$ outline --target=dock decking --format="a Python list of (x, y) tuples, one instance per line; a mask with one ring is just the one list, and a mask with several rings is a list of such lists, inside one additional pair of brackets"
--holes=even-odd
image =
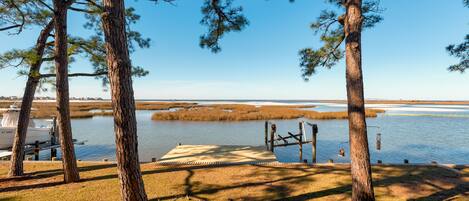
[(278, 162), (275, 156), (272, 152), (266, 150), (266, 147), (262, 146), (251, 146), (229, 145), (179, 145), (170, 151), (159, 160), (156, 162), (164, 164), (208, 164), (212, 163), (217, 164), (240, 164), (263, 163)]

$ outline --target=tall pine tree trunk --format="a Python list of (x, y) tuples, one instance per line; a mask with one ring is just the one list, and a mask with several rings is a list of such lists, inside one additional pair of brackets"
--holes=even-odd
[(30, 118), (31, 107), (32, 105), (35, 93), (40, 77), (39, 71), (42, 64), (42, 59), (47, 39), (53, 28), (54, 21), (52, 19), (41, 31), (36, 43), (35, 52), (38, 59), (32, 63), (26, 84), (25, 89), (22, 100), (21, 109), (19, 115), (18, 125), (17, 126), (13, 143), (10, 170), (8, 175), (11, 177), (16, 176), (23, 176), (23, 170), (24, 149), (26, 136)]
[(62, 154), (62, 160), (64, 172), (64, 181), (67, 183), (79, 181), (79, 174), (75, 157), (70, 117), (69, 102), (69, 92), (68, 69), (67, 40), (67, 8), (68, 6), (65, 0), (54, 0), (55, 20), (54, 26), (55, 30), (55, 43), (54, 41), (55, 51), (56, 85), (57, 117), (58, 129), (60, 136), (60, 142)]
[(124, 15), (125, 13), (124, 0), (103, 0), (104, 6), (104, 12), (102, 15), (102, 21), (105, 38), (105, 42), (107, 54), (107, 63), (109, 70), (109, 75), (112, 101), (114, 118), (114, 126), (115, 134), (117, 166), (120, 183), (122, 200), (129, 201), (138, 201), (147, 200), (141, 173), (138, 155), (137, 132), (135, 113), (135, 106), (131, 75), (131, 62), (129, 56)]
[(374, 195), (372, 181), (371, 169), (365, 115), (363, 80), (362, 71), (361, 48), (361, 33), (363, 18), (361, 8), (362, 4), (361, 0), (348, 0), (346, 3), (346, 14), (344, 27), (346, 39), (346, 73), (347, 91), (348, 107), (349, 129), (350, 152), (351, 162), (352, 188), (352, 200), (357, 201), (363, 201), (374, 200)]

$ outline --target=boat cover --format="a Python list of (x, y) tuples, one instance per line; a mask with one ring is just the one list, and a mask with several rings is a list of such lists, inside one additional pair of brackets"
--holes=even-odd
[[(1, 126), (4, 127), (16, 127), (19, 117), (19, 110), (7, 110), (4, 114), (3, 112), (3, 117), (1, 122)], [(30, 120), (29, 123), (29, 127), (35, 127), (34, 121)]]

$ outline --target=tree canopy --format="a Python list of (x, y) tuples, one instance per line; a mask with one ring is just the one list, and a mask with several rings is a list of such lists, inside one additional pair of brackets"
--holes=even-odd
[[(86, 20), (84, 28), (90, 30), (95, 30), (93, 35), (86, 37), (68, 35), (68, 53), (70, 63), (73, 63), (77, 57), (86, 57), (93, 67), (93, 73), (71, 73), (69, 77), (82, 76), (91, 76), (101, 80), (104, 87), (106, 87), (109, 81), (107, 77), (106, 51), (104, 45), (104, 40), (100, 18), (102, 11), (102, 2), (97, 0), (86, 0), (82, 1), (74, 1), (68, 9), (77, 12), (84, 13)], [(0, 6), (0, 22), (1, 30), (10, 32), (13, 34), (20, 34), (27, 27), (37, 27), (42, 28), (46, 26), (49, 21), (53, 20), (53, 10), (49, 2), (40, 0), (27, 1), (25, 0), (18, 1), (8, 0), (2, 0)], [(40, 59), (44, 62), (45, 66), (41, 72), (33, 72), (33, 74), (41, 77), (39, 88), (44, 91), (48, 89), (46, 84), (54, 85), (55, 70), (54, 61), (54, 47), (53, 34), (51, 34), (46, 43), (46, 47), (43, 58), (37, 58), (35, 46), (24, 49), (14, 49), (7, 51), (0, 55), (0, 68), (14, 67), (18, 69), (18, 75), (30, 75), (29, 68), (31, 64)], [(135, 8), (129, 7), (126, 12), (127, 34), (130, 52), (134, 52), (137, 47), (142, 48), (148, 48), (150, 45), (150, 38), (145, 38), (137, 31), (132, 30), (130, 25), (137, 23), (140, 18), (135, 12)], [(132, 66), (133, 75), (139, 77), (147, 75), (148, 71), (139, 66)]]
[(206, 33), (200, 36), (200, 47), (210, 49), (213, 53), (217, 53), (221, 51), (221, 48), (219, 44), (219, 40), (228, 32), (238, 32), (245, 28), (249, 23), (245, 16), (242, 13), (243, 10), (241, 6), (232, 6), (233, 0), (205, 0), (201, 10), (203, 17), (200, 23), (208, 28)]
[[(460, 44), (457, 45), (453, 44), (446, 47), (447, 52), (452, 56), (456, 57), (460, 59), (460, 62), (456, 64), (449, 66), (448, 69), (450, 71), (454, 71), (464, 73), (469, 67), (469, 35), (468, 33), (465, 37), (464, 41)], [(464, 6), (468, 7), (469, 9), (469, 0), (464, 0), (463, 2)]]
[[(344, 26), (344, 14), (339, 14), (345, 12), (344, 7), (341, 0), (327, 0), (328, 3), (333, 4), (336, 9), (332, 10), (323, 10), (320, 14), (316, 21), (311, 24), (310, 27), (314, 32), (315, 35), (320, 34), (320, 40), (323, 45), (318, 48), (304, 48), (299, 51), (300, 61), (300, 66), (302, 70), (302, 77), (307, 81), (312, 75), (316, 73), (318, 67), (323, 67), (329, 69), (333, 67), (339, 61), (344, 57), (344, 51), (341, 47), (345, 39)], [(363, 18), (363, 23), (362, 28), (367, 29), (372, 27), (384, 19), (380, 14), (383, 10), (379, 5), (379, 1), (374, 0), (372, 1), (364, 1), (362, 6)]]

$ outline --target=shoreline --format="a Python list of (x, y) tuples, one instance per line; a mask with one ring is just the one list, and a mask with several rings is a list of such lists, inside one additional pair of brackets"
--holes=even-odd
[[(348, 100), (332, 100), (328, 99), (320, 100), (311, 100), (305, 99), (293, 100), (271, 99), (206, 99), (135, 99), (136, 104), (138, 102), (144, 103), (149, 102), (158, 102), (156, 103), (166, 102), (179, 103), (184, 102), (188, 103), (205, 102), (217, 102), (221, 104), (228, 104), (232, 103), (245, 104), (265, 103), (268, 102), (284, 104), (307, 103), (311, 104), (318, 103), (331, 103), (346, 104)], [(364, 104), (407, 104), (424, 105), (428, 104), (433, 105), (469, 105), (469, 100), (381, 100), (367, 99)], [(79, 103), (91, 103), (95, 102), (102, 103), (109, 103), (112, 101), (109, 99), (105, 99), (101, 100), (70, 100), (70, 102)], [(33, 101), (40, 103), (40, 102), (47, 103), (55, 102), (55, 99), (47, 100), (42, 100), (38, 99)], [(21, 102), (21, 99), (9, 100), (5, 99), (0, 101), (0, 103), (5, 102)]]

